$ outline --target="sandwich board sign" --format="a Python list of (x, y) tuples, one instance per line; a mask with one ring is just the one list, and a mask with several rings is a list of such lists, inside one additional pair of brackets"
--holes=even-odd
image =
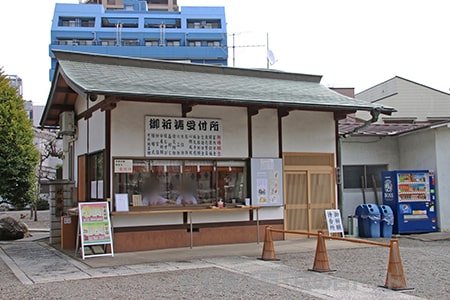
[(343, 238), (344, 236), (344, 231), (341, 218), (340, 211), (336, 209), (337, 210), (325, 210), (325, 212), (329, 234), (336, 233), (341, 233)]
[[(111, 224), (110, 220), (108, 202), (79, 202), (79, 227), (81, 238), (81, 248), (82, 258), (98, 256), (114, 256), (113, 243), (111, 229)], [(106, 245), (110, 245), (110, 252), (106, 254)]]

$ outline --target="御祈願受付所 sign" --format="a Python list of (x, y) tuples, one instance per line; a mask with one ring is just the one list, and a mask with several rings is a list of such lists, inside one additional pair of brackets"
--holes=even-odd
[(223, 147), (222, 130), (221, 120), (212, 119), (167, 117), (145, 116), (145, 131), (146, 139), (145, 150), (146, 156), (186, 157), (218, 157), (222, 156)]

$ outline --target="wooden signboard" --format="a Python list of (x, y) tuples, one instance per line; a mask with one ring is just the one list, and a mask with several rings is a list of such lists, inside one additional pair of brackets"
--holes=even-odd
[[(108, 202), (85, 202), (83, 203), (79, 203), (79, 221), (81, 240), (81, 248), (82, 258), (98, 256), (114, 256), (110, 217), (109, 212)], [(110, 250), (107, 254), (107, 246), (110, 244)]]
[(327, 221), (328, 231), (330, 235), (334, 233), (341, 233), (343, 238), (344, 236), (344, 231), (342, 223), (341, 215), (339, 210), (325, 210), (326, 219)]

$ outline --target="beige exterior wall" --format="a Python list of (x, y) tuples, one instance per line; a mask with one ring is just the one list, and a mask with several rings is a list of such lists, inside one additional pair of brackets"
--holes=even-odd
[[(394, 107), (398, 112), (392, 114), (392, 116), (379, 116), (387, 120), (390, 118), (416, 118), (415, 121), (426, 121), (430, 118), (450, 118), (450, 95), (404, 79), (396, 77), (388, 81), (356, 95), (356, 98), (372, 102), (376, 101), (377, 104)], [(362, 112), (358, 112), (357, 117), (368, 119), (368, 113)]]
[(283, 152), (305, 152), (328, 153), (335, 153), (335, 129), (333, 113), (325, 112), (299, 111), (291, 111), (289, 116), (283, 118), (282, 129), (283, 127)]

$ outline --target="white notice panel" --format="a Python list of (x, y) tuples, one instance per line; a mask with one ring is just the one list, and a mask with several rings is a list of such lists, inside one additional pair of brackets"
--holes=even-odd
[(279, 206), (283, 205), (283, 201), (282, 160), (278, 158), (256, 158), (251, 160), (251, 173), (252, 205), (263, 206)]
[(343, 238), (344, 236), (344, 229), (343, 229), (341, 216), (339, 210), (325, 210), (325, 212), (329, 234), (336, 233), (341, 233)]
[(222, 125), (221, 120), (215, 119), (182, 118), (174, 117), (167, 117), (145, 116), (145, 131), (146, 139), (145, 150), (146, 156), (167, 157), (221, 157), (223, 146)]

